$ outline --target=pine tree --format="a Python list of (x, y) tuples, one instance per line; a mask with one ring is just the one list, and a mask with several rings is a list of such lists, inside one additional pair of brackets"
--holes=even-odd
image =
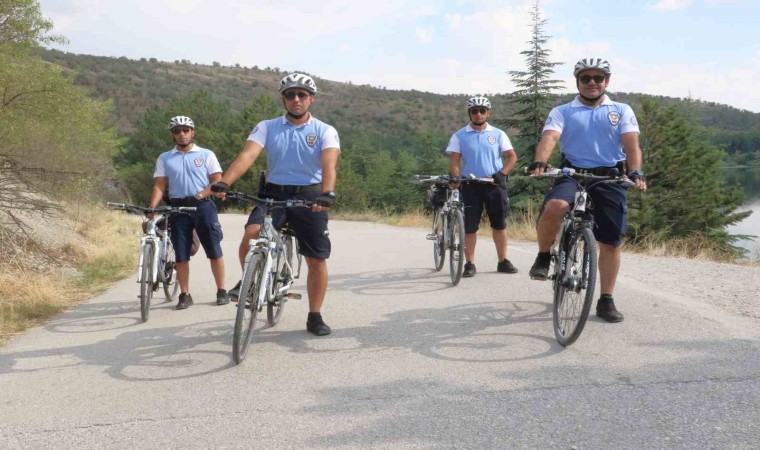
[(743, 192), (739, 188), (727, 186), (723, 172), (723, 151), (708, 141), (699, 127), (682, 116), (674, 106), (663, 108), (650, 98), (641, 96), (642, 113), (639, 118), (642, 135), (641, 142), (644, 161), (644, 169), (647, 174), (648, 190), (643, 196), (632, 191), (628, 202), (630, 215), (628, 236), (635, 241), (662, 242), (673, 239), (696, 238), (711, 243), (719, 250), (734, 256), (741, 251), (731, 245), (738, 237), (728, 235), (725, 228), (744, 219), (750, 212), (734, 213), (735, 209), (744, 202)]
[[(543, 29), (548, 20), (542, 19), (539, 9), (539, 0), (536, 0), (531, 16), (532, 39), (528, 42), (530, 48), (520, 53), (525, 56), (526, 70), (508, 72), (518, 89), (512, 93), (514, 102), (518, 105), (512, 117), (494, 122), (498, 125), (518, 130), (517, 139), (512, 139), (516, 151), (519, 159), (514, 170), (519, 171), (533, 161), (536, 146), (540, 140), (544, 123), (556, 97), (553, 93), (561, 88), (562, 81), (550, 79), (554, 72), (553, 68), (561, 63), (549, 61), (550, 51), (544, 47), (551, 36), (546, 35)], [(527, 179), (519, 178), (510, 181), (510, 196), (513, 208), (524, 209), (531, 200), (535, 202), (541, 198), (545, 186), (539, 186)]]

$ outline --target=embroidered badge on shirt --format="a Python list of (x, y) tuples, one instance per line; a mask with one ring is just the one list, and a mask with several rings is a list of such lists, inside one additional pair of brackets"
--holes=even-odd
[(315, 144), (317, 140), (317, 136), (315, 133), (311, 133), (306, 136), (306, 142), (309, 147), (313, 147)]
[(489, 144), (490, 144), (492, 145), (496, 143), (496, 138), (493, 136), (489, 136), (487, 140), (488, 140)]
[(199, 157), (199, 158), (194, 159), (194, 164), (198, 167), (202, 167), (204, 162), (203, 158)]
[(631, 117), (630, 122), (631, 125), (638, 126), (637, 121), (635, 117)]
[(620, 114), (617, 112), (610, 112), (608, 115), (610, 122), (613, 126), (616, 126), (619, 122), (620, 118)]

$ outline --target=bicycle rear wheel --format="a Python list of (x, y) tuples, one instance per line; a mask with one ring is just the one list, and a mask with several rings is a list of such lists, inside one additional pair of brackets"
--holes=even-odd
[(287, 261), (292, 268), (293, 258), (293, 237), (286, 234), (283, 238), (283, 246), (273, 265), (270, 284), (269, 295), (267, 299), (267, 319), (270, 326), (275, 326), (279, 321), (282, 315), (287, 299), (282, 295), (278, 296), (279, 289), (292, 281), (292, 276), (291, 271), (285, 263)]
[(265, 255), (262, 253), (255, 253), (246, 267), (241, 284), (233, 335), (233, 359), (238, 364), (244, 360), (256, 329), (256, 321), (259, 310), (258, 300), (261, 289), (267, 289), (263, 284), (266, 280), (266, 275), (264, 272)]
[(436, 271), (440, 271), (444, 265), (445, 257), (444, 237), (445, 223), (444, 216), (442, 213), (441, 208), (436, 208), (433, 213), (433, 220), (432, 233), (436, 238), (433, 244), (433, 248), (434, 266)]
[(565, 252), (565, 271), (558, 270), (555, 282), (555, 295), (553, 311), (553, 322), (556, 339), (563, 346), (568, 346), (575, 342), (582, 332), (587, 320), (594, 296), (597, 268), (597, 245), (592, 232), (589, 228), (583, 226), (563, 237), (565, 242), (560, 248), (560, 262), (562, 258), (562, 252)]
[(153, 293), (152, 270), (153, 260), (155, 248), (151, 243), (146, 243), (143, 253), (143, 258), (141, 278), (140, 289), (140, 303), (141, 317), (143, 322), (147, 321), (149, 317), (151, 301)]
[(448, 225), (450, 232), (450, 241), (449, 245), (450, 253), (449, 259), (450, 267), (450, 274), (453, 285), (456, 286), (461, 279), (464, 263), (464, 243), (465, 239), (464, 222), (462, 211), (458, 209), (454, 209), (451, 213)]
[(176, 300), (179, 289), (176, 274), (176, 255), (171, 241), (168, 238), (165, 245), (167, 246), (165, 259), (161, 268), (161, 276), (166, 300), (170, 302)]

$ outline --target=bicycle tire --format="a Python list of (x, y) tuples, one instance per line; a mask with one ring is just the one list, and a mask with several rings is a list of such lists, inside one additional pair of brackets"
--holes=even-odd
[(267, 289), (262, 284), (266, 279), (266, 275), (264, 272), (265, 254), (257, 252), (252, 257), (244, 272), (241, 284), (233, 335), (233, 359), (238, 364), (242, 362), (246, 356), (256, 330), (256, 321), (259, 310), (258, 298), (261, 289)]
[(152, 272), (154, 245), (149, 241), (147, 241), (143, 250), (143, 258), (141, 278), (140, 289), (140, 304), (141, 318), (143, 322), (147, 322), (149, 317), (151, 301), (153, 293)]
[(450, 227), (450, 240), (449, 247), (450, 251), (449, 260), (451, 281), (454, 286), (458, 285), (463, 273), (465, 236), (464, 225), (464, 220), (462, 211), (458, 209), (454, 209), (451, 213), (448, 226)]
[(162, 269), (161, 267), (162, 282), (165, 295), (167, 301), (172, 302), (176, 300), (179, 289), (179, 285), (177, 280), (176, 267), (176, 254), (171, 241), (167, 238), (166, 243), (167, 248), (166, 252), (166, 256)]
[(590, 227), (582, 226), (563, 238), (564, 244), (560, 248), (560, 261), (565, 251), (565, 268), (563, 273), (558, 269), (555, 284), (555, 295), (553, 309), (553, 323), (556, 340), (563, 346), (568, 346), (574, 343), (580, 336), (586, 324), (594, 296), (597, 268), (597, 244)]
[(291, 281), (292, 275), (285, 261), (292, 267), (293, 257), (293, 236), (285, 235), (282, 240), (283, 244), (282, 250), (278, 256), (276, 261), (270, 274), (271, 279), (269, 293), (267, 300), (267, 320), (270, 326), (275, 326), (279, 321), (282, 315), (286, 302), (283, 298), (278, 299), (277, 294), (280, 288)]
[(436, 240), (433, 243), (433, 249), (434, 265), (435, 271), (440, 271), (444, 265), (445, 259), (445, 235), (444, 237), (445, 223), (441, 208), (435, 208), (433, 215), (432, 233), (436, 236)]

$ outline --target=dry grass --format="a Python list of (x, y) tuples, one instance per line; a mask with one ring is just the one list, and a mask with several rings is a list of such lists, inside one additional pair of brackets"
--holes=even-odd
[(135, 267), (139, 222), (122, 214), (93, 207), (85, 215), (80, 212), (69, 225), (84, 242), (66, 242), (58, 248), (44, 248), (4, 236), (2, 246), (8, 254), (17, 256), (12, 258), (1, 258), (0, 271), (0, 344), (4, 343), (17, 333), (41, 324), (54, 315), (83, 302), (106, 289), (112, 281), (123, 278)]

